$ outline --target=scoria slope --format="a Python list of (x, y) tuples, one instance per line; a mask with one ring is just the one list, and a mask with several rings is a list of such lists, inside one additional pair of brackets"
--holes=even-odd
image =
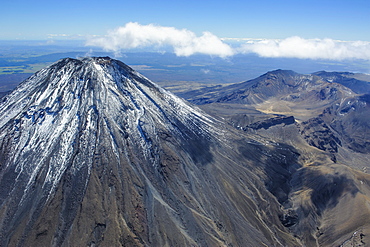
[(290, 172), (300, 167), (298, 152), (292, 147), (233, 130), (159, 87), (121, 62), (108, 58), (85, 58), (81, 59), (63, 59), (31, 76), (11, 93), (1, 99), (0, 114), (0, 246), (8, 246), (271, 246), (294, 246), (300, 244), (300, 240), (289, 234), (289, 229), (283, 225), (285, 212), (278, 201), (289, 193)]

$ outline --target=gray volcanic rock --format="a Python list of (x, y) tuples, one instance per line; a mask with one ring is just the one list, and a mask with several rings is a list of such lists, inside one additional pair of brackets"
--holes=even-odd
[(370, 95), (368, 94), (352, 97), (346, 98), (339, 103), (332, 106), (326, 109), (320, 116), (323, 119), (329, 124), (332, 129), (336, 131), (340, 135), (347, 146), (351, 149), (356, 152), (363, 153), (370, 153)]
[(299, 154), (291, 147), (252, 138), (238, 133), (156, 85), (121, 62), (108, 58), (86, 58), (82, 59), (64, 59), (36, 73), (3, 98), (0, 110), (0, 246), (232, 246), (254, 246), (269, 245), (294, 246), (300, 243), (281, 222), (282, 209), (276, 197), (285, 201), (289, 192), (290, 166), (299, 167), (298, 160)]
[(321, 150), (328, 151), (331, 155), (333, 161), (336, 161), (335, 153), (339, 152), (338, 151), (338, 147), (342, 145), (340, 140), (336, 134), (330, 129), (320, 117), (312, 118), (307, 121), (301, 123), (300, 127), (301, 129), (301, 134), (305, 139), (309, 145), (316, 147)]
[(278, 117), (271, 118), (261, 121), (255, 122), (242, 128), (244, 129), (242, 130), (246, 130), (249, 128), (256, 130), (261, 129), (267, 129), (273, 126), (275, 126), (281, 124), (287, 125), (294, 124), (295, 122), (295, 120), (293, 116), (285, 117), (280, 116)]

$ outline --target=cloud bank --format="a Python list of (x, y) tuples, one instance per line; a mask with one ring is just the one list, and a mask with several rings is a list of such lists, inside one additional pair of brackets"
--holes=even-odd
[(152, 24), (146, 25), (130, 22), (124, 26), (110, 31), (104, 36), (100, 36), (90, 37), (87, 41), (87, 46), (96, 46), (104, 48), (105, 50), (117, 52), (124, 50), (139, 48), (149, 48), (158, 49), (167, 47), (171, 47), (176, 55), (181, 56), (189, 56), (195, 54), (205, 54), (225, 58), (237, 54), (256, 54), (262, 57), (278, 58), (279, 57), (309, 59), (325, 59), (332, 60), (355, 59), (361, 59), (370, 60), (370, 42), (364, 41), (341, 41), (330, 39), (304, 39), (300, 37), (290, 37), (285, 39), (277, 40), (268, 39), (262, 40), (242, 40), (235, 45), (235, 38), (232, 46), (228, 44), (227, 39), (221, 39), (209, 32), (204, 32), (200, 37), (188, 30), (184, 29), (179, 30), (173, 27), (165, 27)]
[(158, 48), (162, 47), (171, 46), (176, 55), (181, 56), (189, 56), (198, 53), (225, 57), (233, 55), (233, 49), (216, 36), (209, 32), (204, 32), (203, 35), (198, 37), (195, 33), (185, 29), (180, 30), (172, 27), (164, 27), (151, 24), (147, 25), (141, 25), (137, 23), (130, 22), (124, 26), (108, 32), (107, 36), (99, 37), (93, 37), (87, 40), (87, 45), (94, 46), (98, 46), (110, 51), (118, 51), (124, 49), (142, 48), (149, 47), (154, 47)]
[(360, 41), (339, 41), (331, 39), (304, 39), (296, 36), (280, 40), (269, 40), (249, 41), (237, 48), (239, 53), (254, 53), (264, 57), (271, 57), (275, 58), (280, 57), (308, 59), (325, 59), (332, 60), (355, 59), (363, 59), (370, 60), (370, 42)]

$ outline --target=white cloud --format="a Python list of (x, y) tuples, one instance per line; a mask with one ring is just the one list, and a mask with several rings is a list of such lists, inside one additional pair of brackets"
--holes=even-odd
[(304, 39), (296, 36), (280, 40), (263, 40), (249, 41), (240, 46), (237, 50), (240, 53), (255, 53), (263, 57), (276, 57), (299, 58), (306, 59), (327, 59), (332, 60), (355, 59), (363, 59), (370, 60), (370, 42), (360, 41), (341, 41), (330, 39)]
[(296, 36), (278, 40), (268, 39), (250, 39), (220, 38), (209, 32), (205, 32), (199, 37), (193, 32), (186, 29), (177, 29), (173, 27), (165, 27), (152, 24), (146, 25), (142, 25), (138, 23), (130, 22), (126, 25), (110, 31), (104, 36), (92, 36), (87, 39), (86, 45), (102, 47), (106, 50), (118, 53), (122, 50), (141, 48), (148, 48), (156, 50), (162, 50), (169, 47), (179, 56), (189, 56), (195, 54), (204, 54), (218, 56), (225, 58), (240, 53), (254, 53), (260, 56), (276, 58), (280, 57), (308, 59), (327, 59), (332, 60), (355, 59), (363, 59), (370, 60), (370, 42), (364, 41), (341, 41), (330, 39), (305, 39)]
[(87, 40), (87, 45), (94, 46), (98, 46), (111, 51), (118, 51), (122, 49), (128, 49), (150, 47), (159, 47), (171, 46), (176, 55), (181, 56), (189, 56), (198, 53), (225, 57), (233, 55), (233, 49), (216, 36), (209, 32), (205, 32), (200, 36), (196, 36), (196, 34), (188, 30), (184, 29), (179, 30), (173, 27), (164, 27), (151, 24), (147, 25), (141, 25), (137, 23), (129, 22), (125, 26), (109, 31), (107, 35), (99, 37), (92, 37)]

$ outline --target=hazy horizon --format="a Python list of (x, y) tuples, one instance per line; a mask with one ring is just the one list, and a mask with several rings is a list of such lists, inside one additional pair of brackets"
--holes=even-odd
[(366, 31), (370, 23), (369, 11), (370, 1), (358, 0), (350, 2), (342, 0), (338, 1), (300, 1), (286, 0), (278, 2), (267, 0), (255, 2), (245, 1), (184, 1), (176, 2), (163, 0), (154, 2), (146, 1), (134, 2), (111, 1), (104, 4), (100, 1), (85, 1), (73, 2), (69, 0), (61, 2), (16, 0), (3, 2), (2, 6), (4, 11), (0, 17), (0, 40), (45, 40), (52, 43), (62, 39), (68, 41), (82, 40), (84, 45), (109, 51), (118, 52), (139, 48), (154, 51), (170, 51), (179, 56), (190, 56), (194, 54), (203, 54), (225, 58), (240, 54), (255, 54), (261, 57), (275, 57), (309, 59), (326, 59), (330, 60), (357, 59), (370, 60), (370, 33)]

